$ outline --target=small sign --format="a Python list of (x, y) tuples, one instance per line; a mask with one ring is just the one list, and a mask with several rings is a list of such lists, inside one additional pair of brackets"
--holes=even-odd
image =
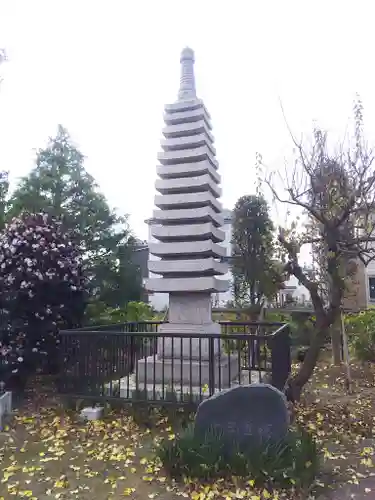
[(199, 405), (195, 421), (195, 433), (202, 438), (210, 432), (221, 436), (224, 442), (231, 444), (236, 443), (240, 449), (246, 448), (252, 444), (260, 445), (262, 442), (279, 441), (285, 437), (290, 422), (286, 399), (283, 393), (269, 384), (252, 384), (250, 385), (234, 387), (214, 395)]

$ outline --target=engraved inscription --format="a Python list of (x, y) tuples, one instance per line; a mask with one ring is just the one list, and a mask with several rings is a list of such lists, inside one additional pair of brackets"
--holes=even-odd
[(213, 396), (199, 405), (195, 423), (195, 433), (202, 435), (210, 428), (214, 427), (221, 434), (229, 449), (235, 443), (245, 449), (257, 442), (261, 443), (266, 440), (273, 440), (277, 441), (283, 438), (288, 430), (289, 416), (284, 395), (272, 386), (265, 384), (253, 384), (248, 386), (241, 386), (233, 388)]

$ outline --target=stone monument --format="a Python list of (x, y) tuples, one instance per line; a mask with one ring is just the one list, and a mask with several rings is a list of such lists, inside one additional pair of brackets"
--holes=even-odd
[(195, 420), (194, 432), (202, 440), (211, 433), (218, 435), (229, 447), (237, 446), (245, 450), (254, 445), (260, 446), (265, 442), (279, 442), (287, 435), (290, 419), (285, 395), (273, 386), (266, 384), (252, 384), (234, 387), (221, 392), (204, 401), (199, 405)]
[[(172, 343), (171, 338), (159, 338), (157, 358), (149, 357), (138, 362), (138, 381), (168, 384), (171, 379), (191, 386), (209, 384), (209, 357), (208, 340), (198, 337), (210, 333), (220, 333), (220, 325), (212, 321), (211, 308), (211, 294), (227, 291), (229, 282), (216, 277), (227, 273), (227, 265), (222, 258), (226, 256), (226, 249), (220, 245), (225, 236), (220, 227), (224, 225), (223, 209), (219, 199), (221, 195), (220, 182), (210, 116), (201, 99), (197, 98), (194, 73), (194, 51), (185, 47), (180, 56), (181, 70), (180, 86), (177, 102), (165, 106), (162, 151), (158, 156), (155, 207), (151, 234), (154, 240), (149, 243), (149, 250), (158, 260), (149, 260), (148, 270), (156, 276), (146, 280), (146, 289), (152, 292), (169, 294), (169, 323), (160, 326), (160, 333), (185, 334), (192, 338), (177, 339)], [(221, 341), (215, 338), (215, 374), (220, 377), (223, 385), (238, 375), (238, 359), (234, 356), (218, 356)]]

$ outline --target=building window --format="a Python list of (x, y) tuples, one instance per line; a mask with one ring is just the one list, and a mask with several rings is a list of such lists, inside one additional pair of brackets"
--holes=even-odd
[(371, 277), (368, 279), (369, 283), (369, 297), (371, 301), (375, 301), (375, 277)]

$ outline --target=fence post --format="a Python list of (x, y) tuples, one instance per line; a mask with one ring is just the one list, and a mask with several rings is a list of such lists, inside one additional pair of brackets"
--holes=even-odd
[(132, 373), (134, 371), (136, 362), (136, 353), (137, 355), (136, 349), (135, 340), (133, 332), (131, 333), (130, 334), (130, 373)]
[(65, 378), (63, 375), (65, 366), (68, 360), (64, 359), (66, 356), (67, 349), (66, 348), (66, 336), (59, 330), (59, 336), (60, 344), (59, 342), (58, 361), (58, 373), (56, 377), (56, 387), (58, 392), (63, 392), (63, 386)]
[(214, 394), (215, 390), (215, 359), (214, 344), (215, 338), (210, 336), (208, 340), (209, 344), (209, 393), (211, 397)]
[(272, 377), (272, 385), (282, 391), (289, 376), (291, 369), (291, 348), (290, 329), (288, 324), (279, 332), (275, 333), (270, 343), (271, 351)]

